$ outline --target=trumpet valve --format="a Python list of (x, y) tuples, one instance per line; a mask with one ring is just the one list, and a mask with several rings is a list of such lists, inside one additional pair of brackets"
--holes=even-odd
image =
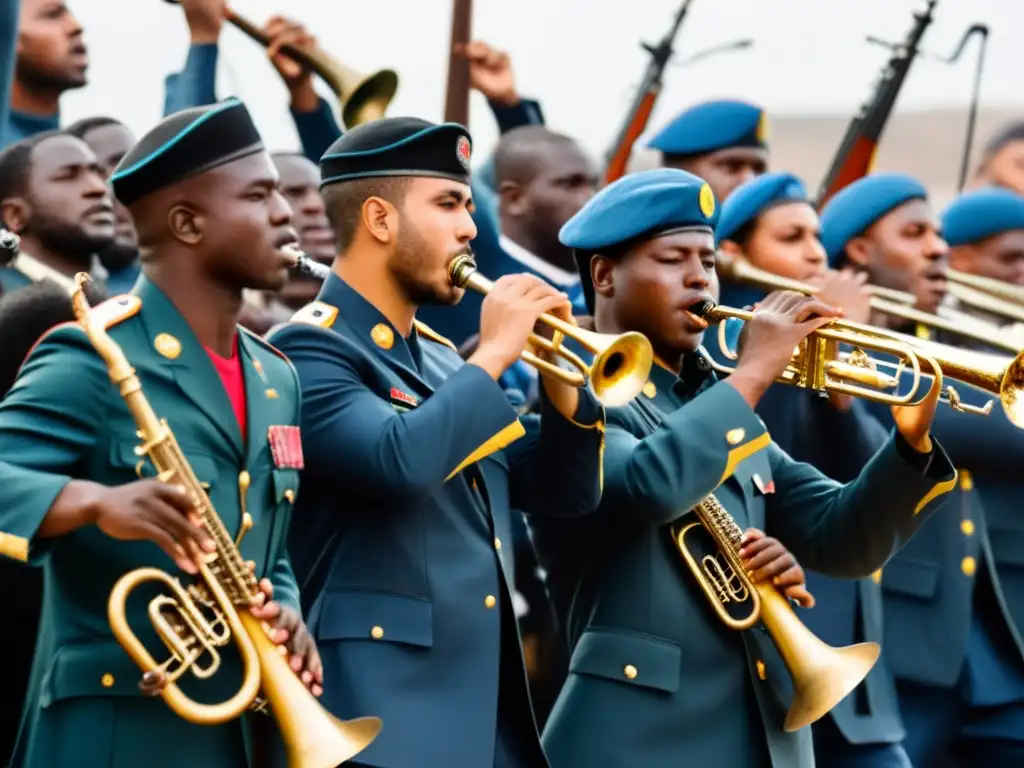
[(884, 390), (890, 390), (898, 385), (900, 380), (871, 368), (867, 368), (857, 364), (851, 364), (850, 362), (830, 361), (826, 366), (826, 370), (831, 378), (854, 382)]

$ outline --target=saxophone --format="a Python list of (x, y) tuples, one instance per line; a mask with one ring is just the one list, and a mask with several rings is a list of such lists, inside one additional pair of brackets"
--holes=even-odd
[(792, 678), (794, 694), (784, 725), (785, 731), (795, 731), (823, 717), (855, 688), (867, 675), (877, 660), (880, 650), (878, 644), (869, 642), (836, 649), (822, 642), (799, 619), (784, 595), (771, 583), (754, 583), (745, 569), (739, 554), (743, 532), (735, 520), (713, 494), (709, 494), (692, 509), (699, 522), (675, 523), (671, 529), (673, 540), (719, 618), (730, 628), (738, 631), (748, 629), (761, 620), (779, 652)]
[[(79, 272), (71, 298), (77, 320), (106, 365), (112, 382), (117, 386), (134, 419), (142, 442), (135, 454), (152, 462), (161, 481), (184, 486), (194, 503), (194, 511), (217, 546), (209, 555), (190, 548), (199, 573), (198, 581), (184, 588), (179, 580), (152, 566), (125, 573), (116, 583), (108, 600), (108, 618), (115, 638), (144, 672), (143, 686), (156, 690), (176, 715), (198, 725), (216, 725), (237, 718), (248, 709), (264, 711), (269, 704), (285, 744), (290, 768), (334, 768), (364, 750), (376, 737), (383, 724), (372, 716), (343, 722), (326, 711), (295, 674), (268, 633), (268, 628), (249, 611), (262, 596), (258, 583), (181, 450), (166, 421), (158, 418), (144, 395), (140, 381), (123, 352), (91, 310), (83, 292), (90, 276)], [(188, 671), (201, 680), (213, 676), (222, 662), (217, 648), (234, 641), (242, 658), (243, 682), (234, 696), (218, 704), (201, 704), (186, 696), (175, 682)], [(149, 604), (149, 617), (171, 656), (163, 663), (158, 663), (128, 625), (125, 603), (133, 589), (147, 582), (160, 582), (171, 594), (156, 596)]]

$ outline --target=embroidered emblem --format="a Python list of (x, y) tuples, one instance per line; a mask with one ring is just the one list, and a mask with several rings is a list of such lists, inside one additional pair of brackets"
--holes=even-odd
[(705, 182), (701, 188), (699, 194), (699, 206), (701, 211), (706, 218), (711, 218), (715, 211), (716, 204), (714, 194), (709, 185)]
[(388, 350), (393, 346), (394, 340), (394, 334), (390, 327), (383, 323), (379, 323), (372, 328), (370, 335), (375, 344), (383, 349)]
[(471, 146), (469, 141), (465, 136), (461, 136), (458, 138), (456, 150), (459, 161), (468, 171), (470, 167), (471, 153)]
[(166, 333), (161, 333), (154, 338), (154, 346), (157, 352), (166, 358), (173, 360), (179, 357), (182, 349), (180, 341), (175, 337)]
[(392, 387), (390, 391), (390, 398), (394, 401), (413, 407), (418, 406), (418, 401), (415, 397), (396, 388)]
[(268, 428), (268, 437), (275, 467), (281, 469), (304, 469), (304, 463), (300, 427), (292, 425), (273, 425)]
[(657, 393), (657, 389), (655, 385), (652, 381), (647, 381), (643, 387), (642, 392), (647, 398), (653, 399)]

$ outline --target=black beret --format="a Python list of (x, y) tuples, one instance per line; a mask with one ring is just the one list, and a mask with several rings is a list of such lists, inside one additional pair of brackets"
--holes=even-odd
[(128, 207), (142, 197), (195, 175), (244, 157), (264, 150), (263, 142), (244, 104), (236, 99), (230, 98), (216, 104), (188, 109), (170, 115), (139, 140), (121, 160), (111, 177), (115, 198)]
[(348, 132), (331, 145), (320, 161), (321, 187), (334, 183), (363, 178), (407, 176), (422, 176), (446, 178), (468, 184), (470, 175), (471, 137), (465, 126), (453, 123), (437, 124), (411, 116), (379, 119), (359, 125)]

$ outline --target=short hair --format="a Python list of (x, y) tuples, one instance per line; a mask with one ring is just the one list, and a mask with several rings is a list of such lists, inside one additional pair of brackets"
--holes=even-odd
[(361, 218), (362, 205), (369, 197), (379, 197), (401, 209), (407, 189), (412, 177), (397, 176), (393, 177), (379, 177), (361, 178), (329, 184), (322, 187), (321, 192), (326, 210), (327, 217), (335, 235), (339, 250), (343, 251), (350, 246), (355, 235)]
[(124, 123), (111, 117), (103, 116), (82, 118), (64, 129), (64, 132), (83, 140), (88, 133), (98, 128), (112, 125), (119, 126), (124, 126)]
[(536, 154), (542, 149), (554, 146), (576, 145), (576, 141), (568, 136), (554, 131), (542, 125), (530, 125), (519, 127), (506, 132), (502, 135), (494, 152), (494, 184), (497, 189), (504, 181), (529, 182), (535, 175), (538, 167), (535, 161)]
[(49, 139), (64, 135), (64, 131), (52, 130), (35, 134), (9, 145), (0, 152), (0, 203), (11, 198), (25, 196), (28, 191), (28, 180), (32, 165), (32, 155), (36, 146)]
[[(0, 336), (3, 340), (3, 350), (0, 354), (0, 397), (4, 396), (13, 385), (25, 360), (41, 337), (56, 325), (76, 320), (69, 295), (66, 289), (51, 280), (43, 280), (6, 294), (0, 300)], [(85, 293), (91, 304), (95, 304), (105, 298), (105, 294), (91, 284), (86, 286)]]

